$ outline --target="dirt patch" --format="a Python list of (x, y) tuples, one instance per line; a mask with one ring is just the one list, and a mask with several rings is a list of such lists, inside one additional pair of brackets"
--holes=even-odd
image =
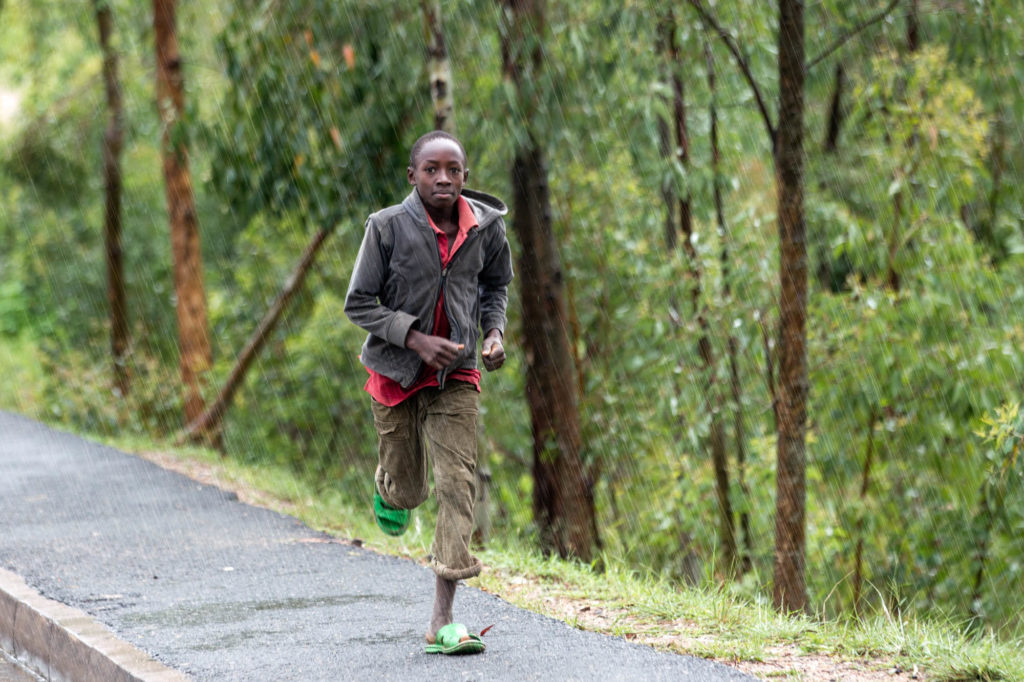
[(788, 654), (782, 653), (778, 656), (762, 662), (737, 662), (731, 664), (747, 673), (766, 680), (779, 679), (838, 681), (917, 680), (925, 678), (915, 671), (906, 671), (894, 666), (891, 662), (878, 659), (866, 660), (838, 660), (832, 657), (817, 655), (807, 655), (794, 652)]

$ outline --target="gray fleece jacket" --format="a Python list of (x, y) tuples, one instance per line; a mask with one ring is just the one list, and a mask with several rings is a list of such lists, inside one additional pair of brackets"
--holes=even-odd
[(513, 276), (510, 252), (503, 219), (508, 209), (497, 197), (465, 188), (461, 195), (470, 203), (479, 225), (470, 230), (465, 241), (454, 254), (447, 268), (442, 270), (436, 235), (430, 226), (418, 192), (414, 189), (401, 204), (386, 208), (369, 216), (345, 300), (345, 312), (352, 322), (369, 332), (361, 351), (361, 360), (365, 366), (396, 381), (404, 388), (410, 388), (425, 365), (415, 352), (404, 347), (410, 328), (431, 335), (438, 297), (444, 292), (444, 309), (451, 327), (450, 340), (465, 346), (452, 365), (438, 374), (441, 388), (451, 370), (477, 367), (477, 346), (481, 330), (499, 329), (503, 334), (506, 323), (507, 287)]

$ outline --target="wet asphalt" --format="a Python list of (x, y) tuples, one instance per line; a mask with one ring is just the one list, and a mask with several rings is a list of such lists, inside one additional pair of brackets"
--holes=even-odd
[(477, 656), (449, 657), (423, 654), (423, 633), (430, 611), (434, 579), (431, 571), (413, 562), (370, 552), (310, 529), (294, 518), (239, 502), (235, 495), (162, 469), (149, 462), (10, 413), (0, 412), (0, 566), (17, 574), (44, 596), (88, 612), (124, 640), (196, 680), (753, 680), (722, 664), (657, 651), (622, 639), (577, 630), (561, 622), (514, 607), (492, 595), (460, 584), (455, 603), (457, 619), (473, 630), (494, 624), (485, 637), (487, 652)]

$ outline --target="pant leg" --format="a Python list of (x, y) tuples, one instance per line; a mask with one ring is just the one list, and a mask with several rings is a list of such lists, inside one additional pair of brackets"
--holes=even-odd
[(429, 494), (427, 456), (422, 431), (423, 412), (422, 401), (414, 396), (392, 408), (371, 400), (374, 423), (379, 437), (378, 462), (375, 477), (377, 490), (387, 504), (400, 509), (413, 509), (426, 500)]
[(469, 545), (473, 524), (477, 451), (477, 423), (479, 408), (479, 393), (473, 385), (463, 382), (453, 381), (442, 391), (433, 388), (427, 398), (424, 431), (433, 464), (434, 483), (438, 506), (437, 522), (432, 550), (431, 566), (437, 575), (448, 580), (458, 580), (478, 575), (482, 567), (480, 561), (469, 553)]

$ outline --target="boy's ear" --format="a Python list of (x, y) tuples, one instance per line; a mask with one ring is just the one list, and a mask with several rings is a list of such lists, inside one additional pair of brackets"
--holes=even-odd
[(469, 168), (465, 168), (463, 172), (463, 182), (465, 183), (469, 181), (470, 174), (470, 170)]
[(415, 184), (414, 173), (414, 168), (411, 166), (407, 166), (407, 177), (410, 184)]

